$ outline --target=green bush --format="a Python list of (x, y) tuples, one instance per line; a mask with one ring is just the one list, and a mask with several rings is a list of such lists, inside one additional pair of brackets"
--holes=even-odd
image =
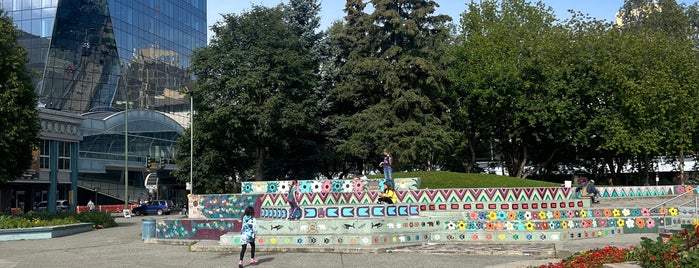
[(633, 259), (638, 261), (642, 267), (649, 268), (684, 267), (699, 267), (699, 229), (696, 225), (694, 228), (685, 229), (679, 232), (666, 241), (661, 238), (654, 240), (643, 237), (639, 247), (632, 250), (631, 254)]
[(117, 226), (117, 224), (111, 216), (111, 214), (106, 212), (92, 212), (82, 213), (68, 212), (54, 213), (40, 212), (42, 213), (29, 212), (29, 213), (17, 215), (0, 215), (0, 229), (26, 228), (52, 226), (73, 224), (80, 223), (92, 223), (94, 228), (107, 228)]

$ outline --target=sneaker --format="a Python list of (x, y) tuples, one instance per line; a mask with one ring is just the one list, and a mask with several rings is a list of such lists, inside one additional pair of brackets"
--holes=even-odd
[(259, 262), (255, 259), (251, 259), (250, 262), (250, 264), (256, 264)]
[(239, 260), (238, 267), (241, 268), (243, 267), (243, 261), (241, 260)]

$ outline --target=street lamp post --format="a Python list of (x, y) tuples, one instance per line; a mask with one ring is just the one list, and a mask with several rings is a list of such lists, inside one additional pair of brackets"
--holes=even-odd
[(193, 134), (194, 128), (193, 123), (194, 111), (193, 96), (193, 92), (190, 92), (190, 195), (192, 195), (194, 186), (193, 185)]
[(128, 184), (129, 179), (128, 174), (128, 107), (133, 103), (129, 101), (117, 101), (116, 103), (120, 105), (125, 105), (124, 127), (125, 143), (125, 168), (124, 172), (125, 184), (125, 198), (124, 211), (123, 213), (125, 217), (129, 215), (128, 202), (128, 188), (129, 182)]

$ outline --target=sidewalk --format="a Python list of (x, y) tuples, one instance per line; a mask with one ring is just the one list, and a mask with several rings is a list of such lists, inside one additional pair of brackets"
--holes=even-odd
[[(477, 244), (473, 243), (438, 245), (428, 244), (396, 248), (377, 247), (364, 249), (347, 247), (343, 248), (290, 249), (275, 249), (259, 247), (256, 256), (260, 267), (397, 267), (403, 268), (418, 267), (478, 267), (501, 268), (524, 267), (555, 262), (576, 252), (608, 246), (626, 247), (639, 244), (640, 238), (644, 236), (655, 238), (657, 234), (625, 234), (609, 237), (541, 243)], [(241, 249), (237, 246), (223, 247), (218, 245), (218, 241), (156, 240), (145, 243), (142, 239), (142, 220), (149, 217), (135, 217), (129, 218), (117, 217), (118, 227), (99, 230), (53, 239), (0, 242), (0, 268), (45, 267), (234, 267)], [(621, 200), (603, 199), (601, 204), (594, 204), (592, 208), (609, 207), (652, 207), (664, 201), (660, 198), (642, 198)], [(250, 257), (249, 248), (245, 256), (246, 265)], [(168, 218), (182, 218), (182, 215), (169, 215)]]

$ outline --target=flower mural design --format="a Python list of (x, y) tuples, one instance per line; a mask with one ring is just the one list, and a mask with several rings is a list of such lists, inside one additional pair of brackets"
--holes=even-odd
[(466, 228), (466, 223), (463, 221), (459, 221), (457, 226), (459, 230), (465, 230)]
[(266, 191), (267, 187), (266, 188), (266, 183), (258, 182), (253, 184), (253, 191), (257, 193), (264, 193)]
[(495, 226), (496, 230), (500, 231), (503, 230), (504, 226), (504, 223), (501, 221), (497, 221), (499, 222), (496, 222)]
[(253, 187), (252, 183), (245, 182), (247, 183), (243, 183), (242, 190), (243, 193), (251, 193), (253, 191)]
[(607, 220), (605, 219), (598, 219), (598, 225), (601, 227), (606, 227), (607, 225)]
[(448, 223), (445, 227), (446, 229), (451, 230), (456, 230), (457, 226), (457, 224), (453, 222), (448, 222)]
[(480, 217), (478, 217), (478, 213), (474, 212), (475, 211), (470, 211), (469, 214), (469, 218), (472, 220), (476, 220)]
[(551, 211), (547, 211), (546, 213), (546, 217), (550, 219), (552, 219), (554, 215), (555, 214)]
[(630, 214), (630, 210), (626, 208), (624, 208), (621, 212), (621, 214), (625, 217), (629, 216)]
[(532, 219), (532, 213), (530, 211), (526, 211), (524, 214), (524, 219), (528, 221)]
[(598, 209), (594, 210), (594, 216), (598, 218), (601, 217), (602, 217), (602, 211)]
[(500, 239), (501, 241), (506, 239), (506, 235), (504, 234), (499, 234), (498, 237), (499, 241)]
[(533, 231), (534, 229), (534, 225), (531, 221), (527, 221), (525, 224), (525, 227), (527, 231)]
[(523, 211), (519, 211), (518, 210), (516, 219), (522, 221), (520, 220), (525, 220), (525, 213)]
[(493, 220), (497, 220), (498, 217), (496, 212), (494, 211), (490, 211), (488, 214), (488, 219)]
[(516, 219), (517, 215), (517, 213), (513, 211), (508, 211), (507, 214), (507, 220), (510, 220), (511, 221)]
[(612, 212), (613, 217), (620, 217), (621, 215), (620, 211), (617, 209), (613, 209)]
[(580, 217), (582, 218), (586, 218), (587, 216), (587, 211), (583, 210), (581, 210), (580, 213)]
[(481, 220), (486, 220), (488, 216), (489, 215), (485, 212), (482, 211), (478, 213), (478, 219)]
[(637, 217), (635, 223), (636, 225), (639, 229), (644, 227), (645, 223), (645, 220), (644, 219), (639, 217), (638, 219)]
[(352, 192), (354, 188), (351, 180), (345, 180), (343, 184), (343, 188), (342, 192), (348, 193)]
[(353, 181), (354, 191), (358, 192), (365, 191), (366, 181), (359, 178), (357, 178)]
[(635, 220), (631, 218), (630, 218), (628, 219), (627, 219), (625, 223), (628, 229), (629, 228), (634, 228), (635, 226)]
[(495, 229), (495, 225), (492, 221), (488, 221), (485, 226), (486, 226), (486, 229), (490, 231), (493, 231)]
[(574, 218), (575, 216), (575, 212), (572, 210), (568, 210), (567, 214), (568, 218)]
[(670, 216), (677, 216), (679, 212), (677, 208), (673, 207), (669, 209), (668, 212)]
[(302, 193), (310, 193), (312, 188), (312, 184), (311, 181), (305, 180), (303, 181), (299, 181), (299, 191)]
[(644, 208), (642, 209), (641, 210), (641, 215), (646, 217), (649, 216), (650, 216), (650, 210), (646, 209), (648, 208)]
[(515, 224), (515, 229), (521, 231), (527, 230), (526, 229), (526, 227), (524, 223), (522, 222), (518, 222), (516, 223)]
[(332, 181), (328, 180), (324, 180), (321, 187), (322, 188), (321, 191), (323, 193), (327, 193), (331, 192), (333, 187), (332, 185)]
[(290, 183), (289, 181), (280, 181), (278, 184), (278, 193), (288, 193), (289, 189)]
[(647, 228), (651, 228), (655, 227), (655, 222), (653, 218), (649, 218), (646, 220), (646, 224)]
[(553, 215), (554, 215), (554, 219), (559, 219), (561, 218), (561, 214), (559, 210), (556, 210)]
[(561, 228), (564, 229), (568, 229), (568, 226), (567, 221), (562, 221), (561, 224)]
[(512, 231), (515, 230), (515, 227), (513, 223), (508, 221), (508, 222), (505, 223), (505, 227), (508, 231)]
[(625, 226), (625, 222), (622, 218), (618, 218), (616, 222), (616, 225), (619, 227), (623, 227)]
[(612, 211), (609, 209), (604, 209), (603, 211), (603, 215), (608, 218), (612, 216)]
[(539, 219), (543, 220), (547, 218), (547, 215), (545, 211), (541, 211), (538, 213)]
[(637, 208), (633, 208), (632, 210), (631, 208), (631, 214), (629, 214), (633, 217), (637, 217), (641, 216), (641, 210)]
[(469, 221), (466, 226), (466, 229), (469, 230), (476, 230), (477, 228), (477, 226), (475, 222)]
[(497, 214), (497, 219), (501, 221), (506, 220), (507, 218), (507, 213), (504, 211), (499, 211)]
[(332, 183), (332, 192), (337, 193), (338, 193), (342, 192), (343, 188), (343, 181), (339, 180), (333, 180)]
[(267, 187), (267, 193), (276, 193), (278, 189), (278, 182), (268, 182)]
[(311, 192), (314, 193), (318, 193), (322, 192), (322, 182), (320, 181), (313, 181), (311, 184)]

